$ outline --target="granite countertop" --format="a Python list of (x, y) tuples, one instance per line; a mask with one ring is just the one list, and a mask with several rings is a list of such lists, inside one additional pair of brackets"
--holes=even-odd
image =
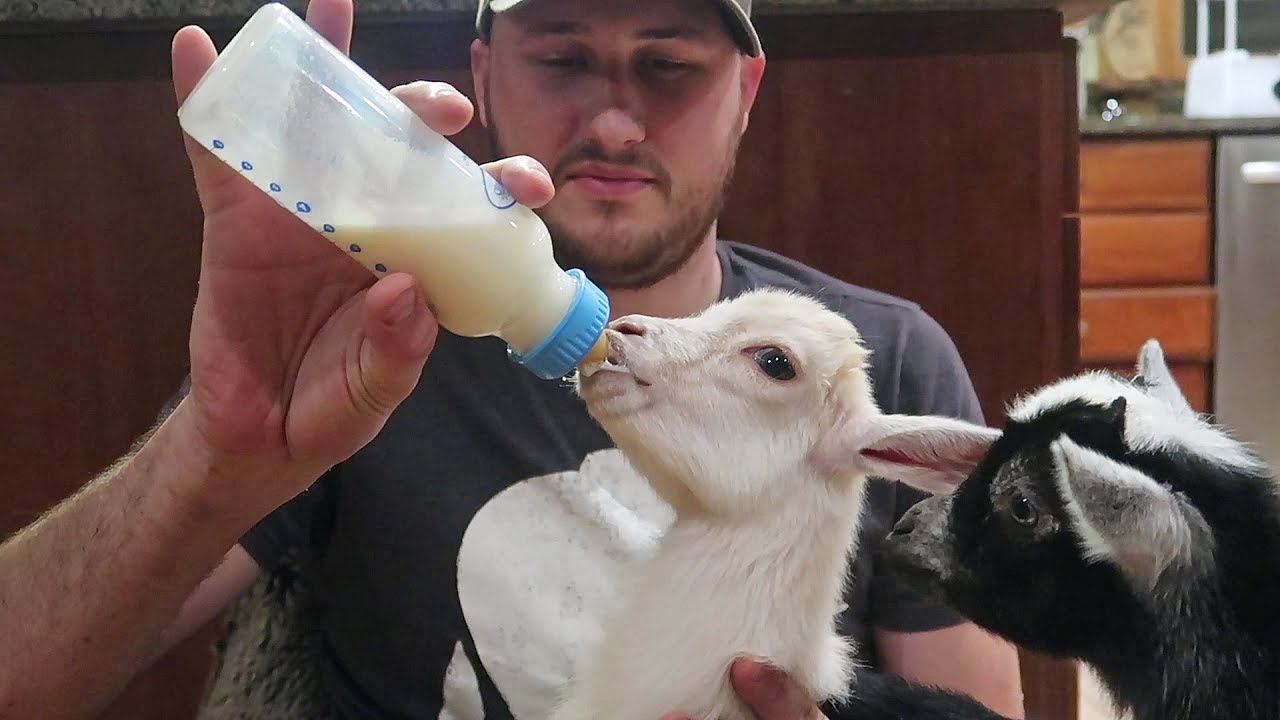
[(1188, 118), (1179, 114), (1169, 113), (1139, 114), (1128, 113), (1108, 122), (1097, 116), (1083, 117), (1080, 121), (1080, 135), (1087, 138), (1193, 135), (1250, 134), (1280, 133), (1280, 117), (1260, 118), (1216, 118), (1210, 119)]
[[(95, 21), (165, 21), (182, 22), (216, 19), (244, 20), (267, 0), (0, 0), (0, 26), (7, 22), (24, 24)], [(829, 11), (870, 12), (908, 10), (1047, 9), (1061, 7), (1067, 10), (1068, 19), (1119, 0), (755, 0), (754, 14)], [(476, 0), (356, 0), (357, 17), (372, 17), (430, 13), (474, 12)], [(298, 12), (306, 6), (305, 0), (285, 0), (284, 4)]]

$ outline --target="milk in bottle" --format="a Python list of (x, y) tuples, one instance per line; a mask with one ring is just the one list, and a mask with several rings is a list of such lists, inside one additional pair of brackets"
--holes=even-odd
[(446, 139), (429, 129), (408, 107), (281, 3), (269, 3), (253, 14), (179, 108), (179, 122), (186, 133), (377, 276), (402, 271), (416, 277), (443, 327), (463, 336), (498, 336), (508, 343), (511, 358), (542, 378), (559, 378), (605, 353), (602, 335), (610, 311), (607, 296), (578, 269), (564, 270), (555, 262), (547, 229), (535, 212), (516, 203), (493, 177)]

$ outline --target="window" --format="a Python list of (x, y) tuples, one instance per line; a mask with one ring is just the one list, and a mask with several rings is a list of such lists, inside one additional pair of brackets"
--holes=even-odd
[[(1280, 3), (1275, 0), (1238, 0), (1238, 46), (1252, 53), (1267, 54), (1280, 53)], [(1224, 3), (1220, 0), (1208, 0), (1209, 30), (1209, 50), (1214, 51), (1223, 48)], [(1194, 56), (1196, 51), (1196, 0), (1181, 0), (1183, 7), (1183, 30), (1182, 45), (1184, 53), (1189, 56)]]

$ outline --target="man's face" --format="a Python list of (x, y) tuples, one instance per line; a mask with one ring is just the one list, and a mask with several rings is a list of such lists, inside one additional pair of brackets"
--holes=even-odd
[(557, 191), (554, 200), (540, 211), (554, 238), (557, 258), (563, 267), (580, 267), (604, 288), (627, 289), (644, 288), (678, 269), (707, 237), (721, 209), (733, 169), (736, 150), (764, 68), (763, 58), (748, 58), (739, 52), (716, 8), (705, 0), (531, 0), (495, 17), (489, 44), (473, 44), (473, 70), (482, 120), (489, 129), (498, 156), (529, 155), (549, 170)]

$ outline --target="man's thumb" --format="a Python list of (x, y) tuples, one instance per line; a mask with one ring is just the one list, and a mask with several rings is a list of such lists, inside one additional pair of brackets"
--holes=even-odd
[(782, 670), (765, 662), (748, 658), (738, 658), (730, 668), (731, 681), (741, 698), (753, 711), (759, 720), (794, 720), (811, 717), (814, 704), (798, 683)]
[(360, 381), (368, 398), (380, 413), (388, 412), (409, 394), (418, 381), (423, 366), (436, 341), (439, 325), (427, 307), (424, 296), (411, 276), (402, 273), (387, 276), (371, 287), (365, 299), (364, 318), (364, 338), (360, 350)]

